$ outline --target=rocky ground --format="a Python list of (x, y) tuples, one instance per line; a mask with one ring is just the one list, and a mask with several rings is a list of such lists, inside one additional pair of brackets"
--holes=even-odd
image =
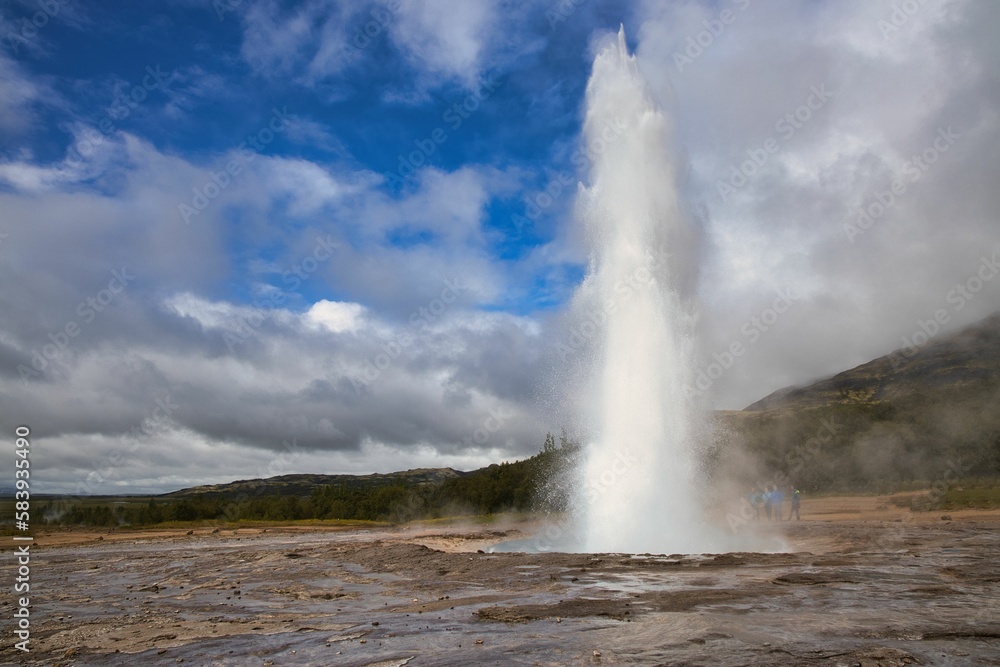
[[(538, 526), (340, 531), (261, 529), (106, 535), (86, 543), (38, 544), (32, 553), (32, 653), (15, 652), (7, 629), (0, 661), (34, 665), (336, 665), (340, 666), (519, 665), (1000, 665), (1000, 518), (971, 513), (942, 521), (938, 515), (919, 521), (839, 519), (753, 525), (747, 529), (782, 537), (789, 553), (733, 553), (718, 555), (647, 555), (490, 552), (491, 544), (521, 538)], [(7, 624), (15, 602), (7, 595), (0, 612)]]

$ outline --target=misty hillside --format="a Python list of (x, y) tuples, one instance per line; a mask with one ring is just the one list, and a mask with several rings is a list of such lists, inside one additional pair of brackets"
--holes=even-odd
[[(741, 410), (717, 413), (719, 429), (713, 463), (717, 469), (736, 471), (757, 460), (759, 466), (741, 477), (766, 480), (786, 478), (809, 490), (876, 491), (911, 482), (933, 482), (957, 478), (1000, 475), (1000, 313), (956, 333), (939, 336), (920, 349), (901, 350), (809, 385), (782, 389)], [(748, 462), (736, 454), (741, 450), (750, 454)]]
[(844, 404), (889, 401), (911, 397), (915, 394), (938, 395), (943, 392), (978, 392), (998, 389), (1000, 381), (1000, 312), (957, 333), (934, 340), (916, 351), (908, 350), (909, 357), (901, 350), (804, 387), (791, 387), (779, 390), (747, 407), (746, 412), (772, 409), (814, 407), (838, 403)]

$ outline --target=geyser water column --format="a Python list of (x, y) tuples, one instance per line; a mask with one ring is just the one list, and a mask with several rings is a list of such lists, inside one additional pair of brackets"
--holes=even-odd
[(590, 186), (580, 191), (579, 210), (591, 250), (591, 265), (576, 302), (578, 311), (607, 314), (602, 328), (593, 361), (591, 389), (583, 407), (592, 437), (583, 466), (579, 501), (585, 551), (680, 553), (705, 552), (717, 548), (711, 531), (704, 526), (696, 485), (694, 442), (699, 423), (685, 389), (693, 376), (693, 316), (685, 286), (692, 282), (689, 264), (695, 253), (694, 235), (679, 212), (667, 119), (654, 102), (633, 56), (628, 55), (623, 28), (617, 38), (597, 55), (587, 88), (584, 136), (590, 160)]

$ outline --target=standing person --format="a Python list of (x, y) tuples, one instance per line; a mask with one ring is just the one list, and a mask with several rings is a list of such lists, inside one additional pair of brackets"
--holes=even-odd
[(772, 510), (777, 521), (782, 521), (782, 512), (783, 494), (777, 484), (772, 487)]
[(800, 520), (800, 499), (801, 493), (799, 489), (793, 487), (794, 490), (791, 496), (791, 509), (789, 519), (790, 521), (794, 513), (796, 520)]
[(766, 518), (769, 522), (772, 517), (772, 509), (773, 495), (766, 485), (764, 485), (762, 494)]
[(754, 521), (760, 521), (761, 506), (763, 503), (763, 497), (760, 491), (755, 487), (751, 489), (750, 500), (754, 515)]

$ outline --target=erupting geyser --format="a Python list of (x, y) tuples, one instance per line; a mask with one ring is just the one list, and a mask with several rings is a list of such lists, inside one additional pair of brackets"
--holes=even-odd
[(584, 136), (591, 159), (590, 186), (581, 193), (580, 211), (591, 250), (591, 266), (576, 303), (594, 320), (603, 321), (596, 342), (592, 389), (584, 407), (593, 435), (583, 467), (579, 503), (585, 551), (686, 553), (719, 551), (718, 534), (704, 524), (697, 485), (695, 444), (699, 420), (685, 388), (691, 384), (695, 350), (690, 296), (695, 236), (679, 211), (669, 144), (670, 126), (654, 101), (620, 30), (617, 41), (598, 53), (587, 88)]

